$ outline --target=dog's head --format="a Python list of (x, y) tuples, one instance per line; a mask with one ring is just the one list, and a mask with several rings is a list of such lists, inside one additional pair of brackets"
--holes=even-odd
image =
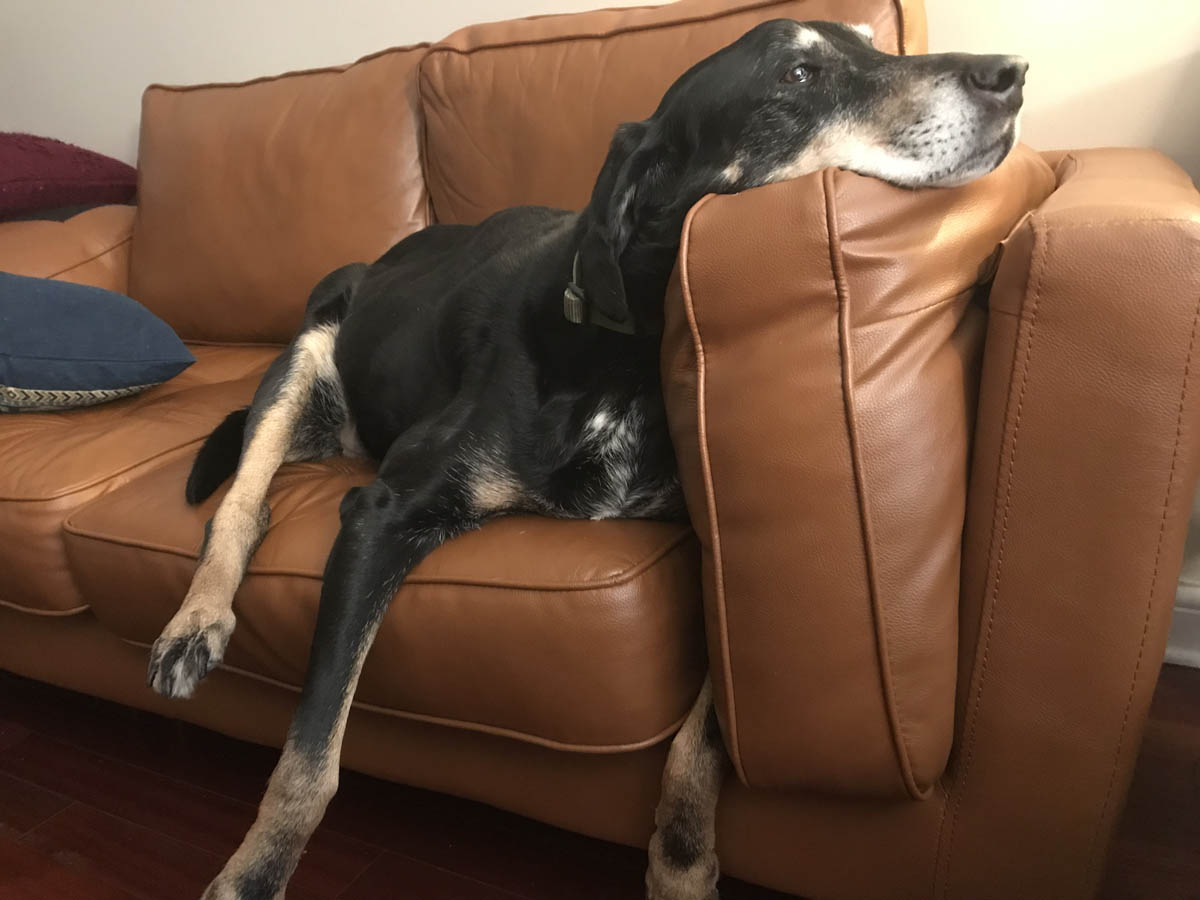
[(896, 56), (875, 49), (869, 28), (830, 23), (775, 20), (757, 26), (734, 43), (696, 64), (672, 85), (649, 120), (620, 126), (594, 190), (580, 254), (584, 286), (609, 317), (627, 318), (622, 271), (640, 264), (623, 256), (633, 236), (662, 248), (676, 238), (686, 210), (707, 192), (728, 193), (796, 177), (828, 167), (841, 167), (907, 188), (959, 185), (994, 170), (1016, 143), (1026, 64), (1020, 57), (959, 54)]
[(959, 54), (896, 56), (875, 49), (870, 29), (825, 22), (775, 20), (756, 27), (732, 45), (696, 65), (669, 89), (654, 117), (708, 133), (708, 151), (717, 150), (710, 136), (728, 137), (707, 165), (725, 164), (720, 173), (733, 191), (794, 177), (834, 165), (905, 187), (954, 186), (992, 171), (1016, 143), (1026, 64), (1020, 57)]

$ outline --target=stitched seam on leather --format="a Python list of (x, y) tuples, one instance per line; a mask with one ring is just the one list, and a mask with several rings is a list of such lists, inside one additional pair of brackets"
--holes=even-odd
[[(488, 581), (481, 579), (459, 578), (428, 575), (414, 575), (407, 578), (405, 584), (464, 586), (488, 589), (555, 592), (579, 592), (623, 586), (635, 580), (679, 548), (692, 535), (689, 529), (683, 529), (627, 569), (613, 576), (595, 581), (533, 584), (514, 581)], [(63, 530), (73, 536), (109, 545), (165, 554), (194, 561), (199, 558), (196, 552), (140, 540), (123, 539), (82, 528), (73, 522), (74, 512), (63, 523)], [(314, 572), (282, 568), (261, 567), (252, 565), (246, 571), (247, 576), (270, 577), (293, 577), (321, 581), (323, 575)]]
[(1109, 781), (1093, 835), (1090, 841), (1085, 859), (1085, 884), (1092, 884), (1098, 876), (1096, 869), (1100, 862), (1100, 856), (1096, 851), (1107, 815), (1119, 769), (1120, 759), (1145, 650), (1154, 604), (1166, 528), (1177, 467), (1181, 441), (1188, 384), (1200, 315), (1200, 300), (1198, 300), (1193, 320), (1190, 340), (1185, 363), (1177, 419), (1177, 428), (1165, 493), (1155, 556), (1154, 566), (1139, 645), (1121, 725), (1116, 744)]
[(625, 26), (602, 32), (578, 33), (512, 40), (466, 48), (460, 48), (440, 42), (431, 47), (429, 55), (441, 52), (462, 55), (470, 55), (480, 51), (509, 49), (517, 47), (538, 46), (546, 44), (604, 40), (628, 34), (654, 31), (703, 24), (738, 15), (778, 6), (794, 5), (798, 0), (766, 0), (702, 16), (674, 19), (668, 21)]
[[(694, 221), (702, 209), (715, 195), (705, 195), (690, 211), (683, 226), (679, 255), (679, 266), (681, 291), (696, 358), (697, 384), (696, 408), (697, 412), (697, 435), (712, 548), (714, 596), (719, 626), (720, 663), (725, 684), (727, 749), (736, 773), (743, 783), (750, 784), (741, 755), (736, 710), (736, 697), (732, 671), (731, 646), (725, 597), (724, 572), (715, 490), (707, 441), (707, 416), (705, 400), (706, 380), (706, 359), (691, 290), (690, 263), (691, 233)], [(709, 663), (711, 675), (712, 659)]]
[[(687, 717), (687, 713), (654, 735), (639, 741), (620, 744), (585, 744), (560, 741), (531, 733), (488, 724), (399, 710), (355, 700), (352, 707), (392, 717), (512, 739), (561, 751), (584, 754), (603, 755), (637, 751), (648, 748), (660, 743), (679, 729)], [(230, 673), (281, 688), (298, 695), (300, 688), (280, 680), (237, 667), (221, 663), (216, 667)], [(125, 643), (148, 650), (151, 645), (141, 641), (124, 638), (119, 638)]]
[(934, 851), (932, 862), (933, 889), (930, 896), (932, 900), (937, 898), (939, 872), (942, 843), (942, 836), (948, 809), (951, 803), (952, 785), (949, 766), (934, 783), (941, 799), (941, 810), (939, 816), (937, 832), (937, 838), (934, 844)]
[(90, 607), (86, 604), (62, 610), (49, 610), (27, 606), (4, 600), (0, 600), (0, 606), (9, 608), (19, 612), (36, 616), (56, 618), (73, 616), (88, 611)]
[(874, 622), (878, 671), (885, 704), (886, 717), (901, 778), (908, 792), (916, 799), (922, 799), (929, 794), (917, 785), (911, 767), (911, 754), (897, 695), (888, 647), (886, 626), (875, 566), (870, 509), (858, 437), (854, 402), (849, 319), (849, 298), (838, 228), (833, 169), (825, 169), (821, 181), (825, 202), (826, 223), (832, 283), (838, 306), (838, 335), (844, 416), (859, 516), (859, 524), (870, 605)]
[(41, 277), (49, 279), (53, 279), (96, 260), (131, 242), (132, 232), (123, 238), (123, 239), (92, 256), (74, 263), (52, 274)]
[[(993, 504), (997, 511), (993, 518), (992, 555), (997, 569), (992, 577), (991, 598), (983, 641), (983, 651), (977, 662), (977, 682), (967, 716), (968, 724), (964, 740), (965, 755), (962, 773), (951, 789), (953, 810), (945, 843), (945, 863), (935, 868), (934, 897), (941, 886), (943, 900), (949, 900), (950, 867), (958, 818), (967, 786), (975, 749), (979, 718), (1002, 578), (1020, 427), (1025, 393), (1028, 386), (1036, 324), (1048, 255), (1048, 231), (1045, 235), (1035, 214), (1028, 219), (1035, 238), (1033, 254), (1036, 267), (1031, 265), (1025, 292), (1027, 298), (1033, 289), (1033, 302), (1026, 335), (1023, 360), (1018, 336), (1018, 349), (1014, 354), (1013, 367), (1020, 366), (1020, 383), (1010, 445), (1007, 454), (1007, 468), (1002, 466), (998, 474)], [(999, 495), (1002, 481), (1006, 487), (1002, 514), (1000, 511)], [(1014, 395), (1011, 386), (1005, 412), (1006, 423)], [(939, 857), (943, 846), (939, 829)], [(939, 885), (938, 873), (943, 871), (944, 875)], [(946, 811), (944, 807), (942, 821), (944, 826)]]

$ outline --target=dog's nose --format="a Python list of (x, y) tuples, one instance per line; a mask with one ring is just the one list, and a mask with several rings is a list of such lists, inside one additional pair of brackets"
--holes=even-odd
[(997, 102), (1010, 109), (1017, 109), (1022, 104), (1022, 91), (1029, 62), (1020, 57), (1012, 56), (977, 56), (972, 59), (967, 69), (966, 78), (969, 87), (980, 96)]

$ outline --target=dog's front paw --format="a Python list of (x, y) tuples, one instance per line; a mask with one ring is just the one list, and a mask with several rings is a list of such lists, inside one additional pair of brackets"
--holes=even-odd
[(214, 615), (208, 610), (201, 609), (185, 614), (181, 611), (166, 627), (151, 649), (147, 681), (149, 686), (158, 693), (169, 698), (188, 698), (193, 694), (200, 680), (221, 661), (235, 624), (235, 617), (230, 609)]

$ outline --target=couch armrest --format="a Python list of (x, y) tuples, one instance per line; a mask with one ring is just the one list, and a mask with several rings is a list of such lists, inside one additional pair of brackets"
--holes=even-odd
[(958, 653), (959, 562), (973, 406), (985, 316), (973, 295), (1001, 239), (1055, 187), (1051, 170), (1035, 152), (1021, 147), (991, 176), (952, 190), (907, 191), (834, 169), (735, 195), (711, 196), (696, 206), (685, 224), (676, 280), (668, 294), (663, 349), (664, 396), (685, 495), (702, 547), (708, 641), (715, 700), (731, 758), (741, 779), (753, 787), (798, 788), (877, 797), (928, 797), (951, 750)]
[(35, 220), (0, 223), (0, 271), (29, 276), (57, 279), (99, 287), (127, 294), (131, 236), (136, 206), (110, 205), (88, 210), (62, 222)]
[[(1058, 189), (1010, 236), (992, 291), (964, 548), (958, 731), (947, 779), (949, 797), (940, 846), (939, 881), (947, 896), (1092, 897), (1103, 867), (1104, 852), (1127, 789), (1164, 647), (1200, 455), (1200, 197), (1188, 176), (1162, 155), (1137, 149), (1071, 152), (1057, 163)], [(1021, 834), (1032, 851), (998, 869), (986, 864), (993, 834)]]

